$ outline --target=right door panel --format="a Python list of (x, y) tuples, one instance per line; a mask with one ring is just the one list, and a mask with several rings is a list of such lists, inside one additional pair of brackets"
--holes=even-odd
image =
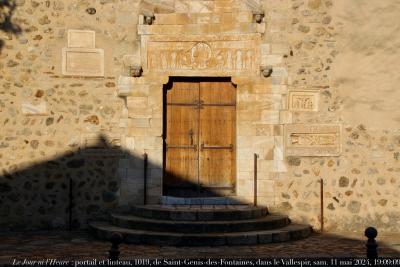
[(200, 127), (199, 142), (200, 147), (199, 158), (199, 182), (201, 188), (209, 189), (229, 195), (234, 193), (235, 189), (236, 159), (235, 150), (236, 152), (236, 90), (232, 83), (228, 82), (200, 82), (200, 104), (201, 102), (199, 129)]

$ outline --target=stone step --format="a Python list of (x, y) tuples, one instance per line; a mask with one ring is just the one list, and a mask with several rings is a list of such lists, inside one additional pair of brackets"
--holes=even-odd
[(91, 222), (89, 225), (94, 234), (99, 238), (105, 240), (109, 240), (112, 234), (115, 232), (122, 234), (125, 243), (140, 244), (146, 244), (166, 246), (211, 246), (234, 245), (245, 245), (262, 244), (276, 242), (281, 242), (299, 239), (307, 237), (312, 233), (312, 228), (307, 225), (292, 224), (278, 229), (231, 233), (186, 234), (178, 233), (162, 232), (143, 230), (138, 230), (128, 229), (112, 225), (105, 222)]
[(209, 205), (144, 205), (140, 206), (131, 206), (129, 213), (135, 216), (153, 219), (184, 221), (195, 221), (199, 220), (204, 221), (208, 221), (221, 220), (221, 221), (254, 219), (268, 215), (268, 209), (265, 207), (257, 207), (246, 205), (215, 205), (217, 206)]
[(155, 231), (162, 232), (187, 233), (220, 233), (243, 232), (261, 230), (270, 230), (289, 225), (289, 220), (287, 216), (279, 215), (270, 215), (259, 218), (249, 220), (221, 221), (182, 221), (164, 220), (144, 218), (128, 215), (120, 215), (112, 214), (112, 223), (117, 226), (130, 229)]
[(166, 196), (162, 196), (161, 200), (161, 204), (166, 205), (243, 205), (243, 204), (239, 199), (235, 199), (235, 197), (200, 197), (188, 198), (182, 197)]

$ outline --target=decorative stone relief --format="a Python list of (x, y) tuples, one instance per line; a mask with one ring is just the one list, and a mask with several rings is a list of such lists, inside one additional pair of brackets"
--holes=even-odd
[(79, 30), (68, 30), (68, 48), (62, 48), (62, 74), (69, 76), (80, 76), (97, 77), (104, 76), (104, 50), (95, 48), (95, 31)]
[(122, 147), (121, 137), (119, 136), (106, 135), (92, 134), (81, 135), (81, 148), (86, 154), (103, 156), (107, 156), (120, 155), (123, 153), (121, 149)]
[(285, 144), (286, 156), (338, 156), (341, 151), (341, 125), (322, 125), (300, 124), (289, 124), (285, 126)]
[(178, 40), (182, 39), (177, 36), (176, 40), (156, 40), (148, 38), (142, 42), (143, 56), (143, 61), (145, 62), (146, 70), (161, 71), (187, 72), (204, 70), (207, 71), (232, 72), (259, 71), (258, 56), (259, 53), (257, 44), (258, 40), (252, 38), (244, 39), (227, 38), (220, 40), (213, 38), (209, 38), (202, 36), (195, 38), (190, 38), (186, 40)]
[(317, 91), (291, 91), (293, 92), (289, 92), (289, 99), (288, 97), (289, 103), (289, 110), (294, 111), (318, 111), (319, 107), (319, 92)]

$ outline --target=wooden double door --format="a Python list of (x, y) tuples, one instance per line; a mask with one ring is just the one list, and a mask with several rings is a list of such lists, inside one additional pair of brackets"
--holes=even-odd
[(165, 107), (164, 136), (164, 195), (170, 195), (186, 197), (207, 196), (227, 196), (235, 194), (236, 168), (235, 169), (236, 157), (236, 89), (229, 79), (199, 79), (174, 79), (164, 90)]

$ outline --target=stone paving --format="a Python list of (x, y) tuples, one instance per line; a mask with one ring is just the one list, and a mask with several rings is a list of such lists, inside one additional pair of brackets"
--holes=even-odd
[[(311, 237), (303, 240), (271, 244), (248, 246), (214, 247), (199, 247), (195, 248), (185, 247), (165, 247), (142, 245), (121, 245), (121, 259), (150, 258), (248, 258), (275, 258), (286, 257), (290, 258), (303, 257), (365, 257), (365, 245), (366, 239), (360, 234), (349, 233), (333, 234), (323, 234), (313, 233)], [(54, 232), (4, 233), (0, 234), (0, 264), (11, 264), (14, 259), (19, 260), (27, 259), (32, 260), (50, 259), (65, 260), (79, 260), (106, 259), (111, 243), (97, 240), (88, 233), (81, 231), (79, 232)], [(400, 233), (379, 235), (377, 239), (379, 246), (378, 252), (380, 257), (400, 257)]]

